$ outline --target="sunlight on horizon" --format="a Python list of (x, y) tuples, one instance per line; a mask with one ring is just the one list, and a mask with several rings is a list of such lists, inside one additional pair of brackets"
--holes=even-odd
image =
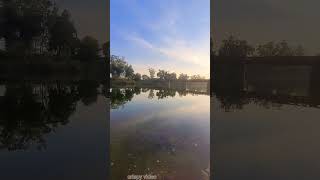
[(153, 68), (157, 70), (162, 69), (174, 72), (178, 75), (181, 73), (185, 73), (189, 75), (194, 75), (198, 74), (210, 78), (210, 0), (173, 0), (157, 1), (149, 1), (143, 3), (139, 1), (111, 0), (111, 54), (115, 55), (124, 56), (127, 62), (132, 65), (135, 71), (144, 74), (149, 74), (148, 68)]

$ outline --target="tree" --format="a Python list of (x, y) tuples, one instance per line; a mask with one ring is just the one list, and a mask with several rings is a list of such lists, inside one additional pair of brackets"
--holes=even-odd
[(269, 56), (303, 56), (304, 54), (304, 50), (302, 46), (300, 45), (299, 45), (295, 48), (290, 47), (287, 41), (282, 41), (277, 43), (271, 42), (269, 42), (265, 44), (259, 45), (256, 49), (256, 51), (257, 55), (262, 57)]
[(99, 45), (98, 40), (94, 39), (93, 37), (87, 36), (83, 38), (80, 43), (80, 49), (79, 47), (78, 57), (82, 60), (93, 60), (99, 57)]
[(231, 36), (228, 37), (228, 39), (222, 41), (222, 45), (219, 50), (219, 56), (224, 56), (241, 57), (246, 57), (252, 55), (253, 51), (254, 53), (254, 48), (247, 43), (248, 42), (244, 40), (240, 40), (231, 35)]
[(130, 79), (134, 78), (134, 74), (135, 76), (134, 71), (131, 65), (128, 65), (126, 62), (125, 69), (125, 77)]
[(176, 80), (177, 79), (176, 74), (177, 73), (172, 72), (174, 73), (167, 73), (165, 77), (166, 80)]
[(126, 69), (127, 65), (126, 61), (125, 61), (124, 57), (117, 56), (115, 55), (111, 55), (110, 64), (110, 72), (112, 75), (112, 77), (119, 77), (124, 74), (125, 74)]
[[(115, 78), (124, 77), (131, 79), (134, 79), (135, 77), (134, 71), (131, 65), (130, 65), (126, 62), (124, 57), (117, 56), (115, 55), (111, 55), (110, 62), (110, 72), (112, 75), (112, 77), (117, 77)], [(141, 80), (141, 76), (140, 74), (140, 78)]]
[(149, 80), (150, 78), (146, 75), (142, 75), (142, 80)]
[(257, 55), (262, 57), (269, 56), (277, 56), (278, 54), (278, 46), (273, 42), (268, 42), (268, 43), (260, 45), (258, 45), (257, 49), (256, 47), (256, 51)]
[(5, 47), (8, 52), (19, 54), (23, 54), (34, 52), (37, 46), (42, 45), (41, 43), (37, 43), (42, 41), (42, 35), (46, 33), (46, 22), (53, 8), (53, 4), (51, 0), (0, 0), (0, 22), (1, 20), (0, 29), (0, 39), (4, 38), (5, 43)]
[(150, 78), (153, 79), (155, 76), (155, 69), (151, 68), (148, 69), (150, 74)]
[(166, 76), (168, 73), (168, 72), (164, 70), (160, 70), (160, 68), (157, 74), (157, 78), (158, 77), (160, 78), (158, 79), (165, 80)]
[(277, 44), (278, 52), (278, 56), (293, 56), (294, 54), (293, 50), (291, 49), (293, 48), (290, 48), (287, 42), (288, 41), (281, 41), (281, 42)]
[(140, 81), (141, 79), (141, 74), (139, 73), (137, 73), (135, 74), (133, 79), (136, 81)]
[(182, 74), (180, 74), (178, 79), (181, 80), (188, 80), (189, 76), (186, 74), (180, 73)]
[[(64, 10), (61, 15), (55, 15), (58, 17), (54, 17), (51, 20), (52, 25), (50, 25), (49, 29), (50, 35), (49, 42), (49, 46), (50, 50), (54, 51), (56, 55), (60, 56), (61, 55), (69, 56), (75, 53), (75, 49), (76, 49), (79, 43), (79, 41), (77, 37), (77, 32), (74, 25), (71, 20), (71, 16), (69, 12), (66, 10)], [(81, 42), (82, 48), (87, 45), (89, 45), (85, 43), (96, 43), (94, 42), (89, 42), (93, 39), (89, 37), (85, 37)], [(85, 52), (80, 52), (83, 53)], [(85, 54), (80, 54), (83, 55)]]
[(206, 78), (204, 77), (203, 77), (198, 74), (197, 75), (193, 75), (189, 78), (192, 80), (203, 80)]

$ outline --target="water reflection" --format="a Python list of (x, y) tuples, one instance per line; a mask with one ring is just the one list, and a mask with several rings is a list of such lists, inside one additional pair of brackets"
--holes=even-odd
[(150, 174), (157, 175), (158, 179), (203, 179), (203, 170), (208, 168), (210, 156), (209, 155), (210, 150), (209, 145), (210, 123), (209, 110), (210, 106), (209, 99), (210, 101), (209, 93), (205, 92), (189, 91), (180, 89), (160, 88), (139, 88), (114, 88), (111, 92), (111, 119), (110, 123), (111, 131), (111, 171), (112, 179), (126, 179), (127, 175), (134, 174)]
[(192, 96), (203, 95), (209, 95), (209, 92), (203, 92), (183, 90), (160, 88), (145, 88), (135, 87), (133, 88), (114, 88), (112, 89), (110, 94), (111, 104), (111, 108), (113, 109), (117, 109), (121, 107), (124, 107), (124, 105), (132, 100), (135, 95), (140, 95), (141, 93), (148, 94), (148, 99), (152, 99), (157, 98), (158, 100), (168, 98), (175, 98), (178, 93), (179, 97), (183, 97), (188, 95)]
[(77, 102), (81, 102), (87, 106), (97, 101), (98, 95), (102, 93), (99, 91), (100, 83), (92, 81), (78, 81), (80, 82), (67, 84), (62, 82), (43, 82), (39, 83), (29, 82), (2, 82), (0, 86), (1, 91), (0, 102), (0, 149), (12, 151), (21, 150), (26, 150), (31, 147), (35, 146), (38, 150), (42, 150), (46, 149), (47, 145), (45, 136), (50, 133), (55, 132), (57, 128), (68, 124), (70, 120), (70, 116), (76, 112)]
[(253, 103), (266, 108), (273, 106), (278, 107), (287, 104), (311, 107), (318, 107), (320, 104), (320, 97), (319, 93), (320, 88), (319, 83), (318, 76), (320, 72), (320, 66), (316, 59), (302, 58), (300, 63), (295, 57), (292, 61), (281, 62), (280, 59), (278, 63), (274, 60), (243, 61), (236, 58), (234, 61), (217, 61), (214, 66), (213, 75), (212, 91), (221, 104), (221, 108), (226, 110), (235, 109), (240, 109), (247, 104)]
[(319, 64), (316, 57), (311, 58), (305, 57), (298, 57), (291, 60), (282, 61), (278, 56), (273, 58), (260, 58), (242, 61), (237, 58), (221, 61), (217, 60), (214, 64), (211, 104), (211, 110), (214, 125), (212, 131), (214, 137), (213, 144), (214, 159), (213, 163), (214, 175), (216, 179), (232, 180), (238, 179), (318, 179), (320, 175), (318, 170), (320, 159), (318, 154), (320, 147), (318, 140), (320, 136), (318, 129), (320, 112), (319, 107)]

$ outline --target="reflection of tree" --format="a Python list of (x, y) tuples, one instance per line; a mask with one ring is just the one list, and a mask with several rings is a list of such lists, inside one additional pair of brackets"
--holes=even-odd
[(116, 89), (112, 89), (111, 94), (110, 92), (111, 102), (111, 107), (112, 109), (116, 109), (123, 106), (124, 105), (128, 102), (131, 101), (134, 96), (134, 95), (138, 95), (142, 93), (141, 92), (145, 94), (149, 91), (147, 98), (152, 99), (157, 95), (158, 99), (162, 99), (170, 97), (175, 97), (177, 92), (181, 96), (185, 96), (189, 94), (191, 95), (206, 94), (206, 93), (196, 91), (192, 91), (172, 89), (157, 89), (151, 88), (150, 90), (146, 88), (142, 88), (134, 87), (136, 88)]
[(46, 147), (45, 135), (53, 131), (60, 125), (66, 125), (69, 121), (70, 116), (75, 112), (77, 103), (80, 99), (85, 102), (90, 102), (85, 104), (89, 104), (96, 100), (97, 93), (97, 87), (94, 82), (86, 82), (87, 88), (83, 88), (84, 84), (66, 85), (58, 82), (56, 83), (44, 83), (35, 85), (31, 83), (11, 84), (6, 85), (6, 90), (3, 96), (0, 96), (0, 147), (10, 150), (20, 150), (27, 149), (34, 144), (40, 149), (42, 149)]
[(156, 95), (158, 98), (159, 99), (163, 99), (169, 97), (175, 97), (176, 93), (176, 90), (168, 89), (160, 89), (156, 94)]
[(89, 81), (85, 80), (87, 81), (80, 81), (78, 87), (78, 92), (82, 102), (86, 105), (89, 105), (97, 101), (98, 93), (98, 92), (97, 88), (99, 87), (99, 83), (95, 81)]
[(122, 106), (128, 102), (134, 97), (134, 93), (133, 89), (112, 89), (111, 94), (110, 92), (111, 102), (111, 107), (112, 109), (116, 109)]
[(154, 92), (154, 90), (152, 89), (150, 89), (148, 97), (149, 99), (153, 99), (155, 95)]
[(188, 92), (183, 90), (177, 90), (178, 93), (180, 97), (185, 96), (189, 93)]
[(50, 112), (49, 117), (50, 118), (57, 122), (61, 122), (61, 124), (67, 124), (70, 116), (76, 109), (76, 103), (78, 99), (76, 88), (72, 86), (68, 87), (64, 86), (60, 84), (57, 84), (56, 87), (49, 87), (48, 90), (48, 97), (49, 101), (47, 105), (48, 112)]
[[(36, 100), (36, 95), (32, 91), (32, 87), (24, 85), (20, 87), (12, 86), (7, 87), (6, 93), (2, 98), (0, 104), (1, 107), (0, 112), (0, 124), (1, 128), (0, 135), (0, 142), (2, 147), (5, 147), (10, 150), (23, 149), (27, 148), (31, 142), (36, 142), (39, 144), (39, 148), (45, 147), (45, 144), (42, 135), (51, 131), (51, 128), (47, 126), (46, 121), (47, 121), (46, 116), (44, 112), (44, 105), (37, 101)], [(46, 119), (45, 122), (41, 119)]]

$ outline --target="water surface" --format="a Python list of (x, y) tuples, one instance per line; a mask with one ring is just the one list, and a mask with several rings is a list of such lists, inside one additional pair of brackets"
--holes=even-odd
[(168, 89), (138, 88), (120, 88), (111, 90), (111, 118), (110, 122), (111, 134), (111, 171), (112, 179), (126, 179), (128, 174), (142, 175), (147, 174), (156, 175), (158, 179), (198, 180), (204, 178), (203, 170), (209, 167), (210, 151), (210, 97), (207, 92)]
[[(213, 127), (212, 131), (214, 139), (213, 147), (214, 159), (213, 174), (215, 179), (232, 180), (236, 179), (241, 180), (252, 180), (261, 179), (269, 180), (320, 179), (319, 169), (320, 165), (320, 133), (319, 129), (320, 125), (320, 115), (319, 66), (311, 65), (285, 65), (249, 64), (242, 66), (229, 65), (218, 67), (222, 71), (216, 71), (216, 81), (214, 81), (213, 97), (211, 99), (211, 108), (213, 123)], [(225, 75), (219, 74), (224, 70), (229, 69), (229, 71), (224, 71)]]
[(0, 168), (1, 174), (0, 179), (11, 180), (26, 179), (53, 180), (60, 179), (64, 180), (75, 179), (79, 180), (98, 179), (107, 179), (107, 154), (108, 150), (107, 139), (107, 105), (104, 87), (99, 82), (91, 81), (63, 82), (65, 81), (40, 81), (36, 82), (28, 81), (6, 81), (0, 83)]

